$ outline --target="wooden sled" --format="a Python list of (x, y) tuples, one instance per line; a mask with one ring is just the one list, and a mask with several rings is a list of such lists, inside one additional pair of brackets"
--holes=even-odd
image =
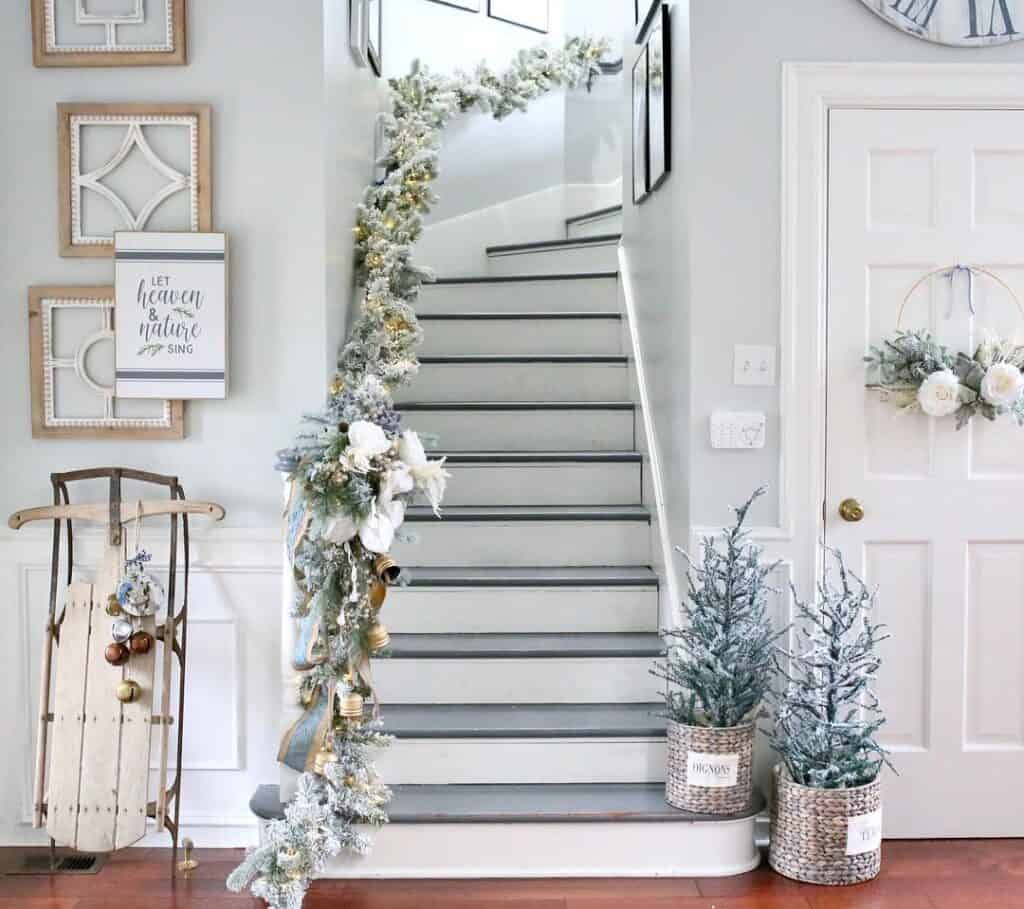
[[(167, 829), (172, 841), (171, 867), (173, 875), (179, 834), (189, 575), (189, 514), (203, 514), (220, 521), (225, 511), (218, 504), (188, 501), (177, 478), (123, 468), (98, 468), (51, 475), (53, 505), (16, 512), (7, 522), (13, 530), (38, 519), (54, 521), (48, 615), (41, 662), (40, 705), (34, 784), (33, 827), (42, 827), (44, 819), (51, 845), (104, 854), (134, 844), (146, 834), (147, 818), (154, 818), (157, 831)], [(107, 662), (103, 651), (111, 641), (112, 617), (105, 611), (123, 573), (125, 527), (139, 518), (170, 515), (170, 548), (163, 624), (150, 615), (135, 621), (163, 647), (132, 655), (127, 664), (118, 667)], [(106, 524), (105, 551), (92, 583), (72, 580), (75, 523)], [(107, 503), (72, 505), (68, 491), (69, 482), (108, 479), (110, 496)], [(122, 502), (122, 480), (160, 485), (169, 489), (169, 499)], [(159, 778), (155, 801), (148, 800), (152, 727), (159, 727)], [(115, 694), (118, 684), (129, 677), (142, 688), (136, 700), (123, 704)], [(167, 786), (170, 726), (177, 727), (175, 781)], [(176, 657), (178, 673), (177, 716), (172, 715), (171, 693), (173, 661)], [(63, 609), (57, 613), (62, 556), (67, 570)], [(183, 553), (182, 590), (176, 591), (180, 522)], [(154, 688), (160, 684), (159, 712), (154, 711)], [(158, 650), (162, 669), (156, 673)]]

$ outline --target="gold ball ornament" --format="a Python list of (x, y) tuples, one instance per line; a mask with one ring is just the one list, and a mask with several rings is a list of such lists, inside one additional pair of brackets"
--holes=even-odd
[(118, 684), (115, 692), (116, 696), (119, 701), (123, 703), (131, 703), (137, 700), (141, 697), (142, 691), (141, 686), (133, 680), (124, 680)]
[(363, 696), (355, 692), (351, 692), (340, 699), (338, 711), (339, 715), (346, 720), (361, 720), (363, 716), (364, 702)]
[(390, 635), (385, 625), (379, 622), (375, 622), (368, 631), (367, 638), (368, 645), (372, 651), (376, 652), (384, 649), (390, 644)]
[(341, 394), (345, 388), (345, 384), (343, 380), (340, 376), (335, 376), (329, 386), (329, 393), (334, 396)]

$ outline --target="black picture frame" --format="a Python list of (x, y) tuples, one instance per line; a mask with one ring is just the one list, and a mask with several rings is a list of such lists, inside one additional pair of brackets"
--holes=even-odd
[(648, 60), (647, 114), (648, 118), (648, 192), (655, 192), (664, 182), (672, 170), (672, 119), (671, 115), (672, 93), (672, 75), (670, 45), (671, 35), (671, 12), (669, 6), (662, 6), (660, 13), (651, 27), (645, 44)]
[(635, 44), (643, 44), (645, 41), (646, 34), (658, 10), (662, 5), (662, 0), (635, 0), (635, 15), (636, 29)]
[(429, 0), (432, 2), (448, 6), (468, 12), (477, 13), (481, 12), (481, 0)]
[(495, 12), (495, 2), (505, 2), (505, 0), (488, 0), (488, 16), (493, 19), (511, 24), (524, 29), (543, 34), (548, 34), (550, 30), (550, 0), (546, 0), (547, 13), (545, 26), (543, 29), (525, 23), (509, 17), (507, 14), (503, 15)]
[(383, 68), (382, 61), (383, 15), (382, 7), (384, 0), (366, 0), (367, 31), (368, 35), (367, 46), (367, 55), (370, 65), (377, 77), (381, 77)]
[(649, 139), (648, 92), (649, 87), (648, 72), (648, 49), (645, 45), (634, 64), (632, 71), (631, 111), (632, 127), (632, 195), (634, 204), (639, 205), (649, 196)]

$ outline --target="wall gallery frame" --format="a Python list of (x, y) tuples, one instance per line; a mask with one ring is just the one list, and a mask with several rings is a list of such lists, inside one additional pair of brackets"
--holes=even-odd
[(115, 288), (108, 286), (38, 286), (29, 289), (30, 369), (32, 438), (123, 439), (180, 439), (184, 437), (184, 407), (182, 401), (125, 401), (116, 396), (113, 381)]
[(367, 55), (371, 68), (379, 78), (382, 74), (383, 15), (382, 8), (384, 0), (365, 0), (366, 7), (367, 35)]
[(541, 33), (548, 33), (550, 28), (549, 19), (549, 0), (488, 0), (488, 13), (489, 17)]
[(648, 49), (645, 45), (634, 64), (632, 72), (632, 170), (633, 200), (634, 204), (640, 203), (648, 196), (649, 150), (648, 83)]
[[(210, 107), (206, 105), (171, 104), (85, 104), (58, 104), (57, 115), (58, 160), (59, 166), (58, 195), (60, 255), (68, 257), (110, 257), (113, 253), (113, 235), (117, 230), (210, 231), (212, 219)], [(141, 167), (148, 171), (144, 186), (127, 175)], [(129, 160), (128, 174), (121, 172)]]
[(178, 65), (187, 65), (186, 0), (101, 0), (31, 0), (33, 40), (33, 62), (36, 67), (60, 67)]
[(636, 29), (636, 44), (643, 43), (644, 36), (652, 21), (658, 9), (662, 4), (662, 0), (634, 0), (634, 14)]
[(481, 0), (430, 0), (433, 2), (475, 13), (479, 13), (481, 9)]
[(368, 41), (367, 22), (367, 10), (365, 0), (349, 0), (349, 43), (352, 54), (359, 66), (366, 67), (369, 62), (367, 48)]
[(671, 170), (671, 96), (670, 11), (669, 6), (662, 6), (648, 36), (646, 45), (648, 56), (648, 125), (649, 159), (648, 188), (652, 193), (663, 183)]

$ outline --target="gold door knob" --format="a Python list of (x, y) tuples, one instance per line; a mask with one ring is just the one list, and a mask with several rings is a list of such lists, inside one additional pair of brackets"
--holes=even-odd
[(860, 503), (855, 499), (851, 498), (847, 498), (840, 503), (838, 511), (841, 518), (848, 522), (860, 522), (864, 517), (864, 510)]

